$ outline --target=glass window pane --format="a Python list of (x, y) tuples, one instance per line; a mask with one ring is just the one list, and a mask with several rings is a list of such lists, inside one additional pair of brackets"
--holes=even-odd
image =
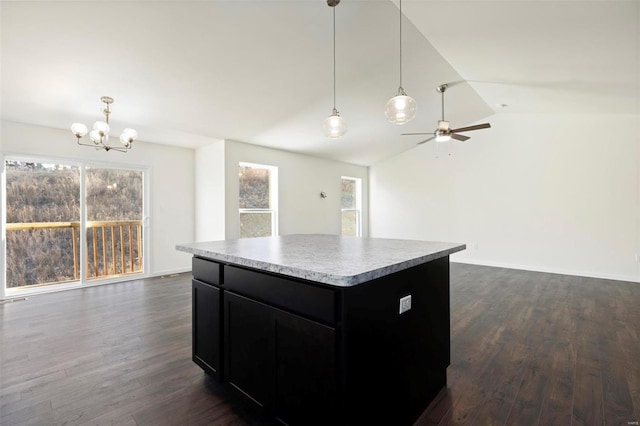
[(265, 168), (257, 168), (242, 166), (239, 166), (239, 208), (244, 209), (257, 209), (261, 208), (266, 209), (270, 208), (269, 195), (270, 197), (270, 170)]
[(342, 211), (342, 235), (347, 236), (358, 236), (357, 229), (357, 211)]
[(143, 208), (142, 191), (143, 185), (143, 173), (139, 171), (116, 169), (86, 168), (87, 221), (121, 220), (142, 220)]
[(86, 168), (86, 198), (87, 224), (86, 234), (87, 248), (86, 253), (87, 279), (110, 277), (125, 274), (143, 272), (143, 172), (134, 170), (99, 168)]
[(272, 236), (272, 212), (240, 212), (240, 238)]
[(79, 184), (79, 168), (75, 166), (29, 162), (14, 161), (6, 160), (6, 201), (7, 205), (6, 222), (10, 223), (78, 221), (80, 213)]
[(6, 170), (6, 221), (7, 225), (6, 240), (6, 287), (10, 288), (59, 283), (79, 279), (80, 172), (78, 167), (69, 165), (7, 160), (5, 164)]
[(356, 184), (355, 180), (347, 179), (342, 179), (341, 184), (341, 209), (356, 209)]

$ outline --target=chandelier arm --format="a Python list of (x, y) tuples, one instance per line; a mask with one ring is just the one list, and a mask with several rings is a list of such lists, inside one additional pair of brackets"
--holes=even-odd
[(103, 150), (108, 151), (112, 150), (125, 153), (132, 148), (132, 141), (129, 146), (130, 147), (122, 147), (124, 148), (116, 147), (112, 147), (109, 145), (105, 145), (102, 141), (98, 144), (93, 144), (83, 143), (80, 141), (82, 137), (77, 137), (77, 144), (81, 146), (84, 146), (93, 147), (97, 150)]
[(80, 142), (80, 138), (77, 138), (77, 144), (83, 146), (95, 147), (100, 148), (100, 146), (95, 144), (91, 144), (83, 143)]
[[(123, 148), (109, 147), (109, 150), (112, 150), (125, 153), (131, 148)], [(106, 151), (106, 148), (105, 149)]]

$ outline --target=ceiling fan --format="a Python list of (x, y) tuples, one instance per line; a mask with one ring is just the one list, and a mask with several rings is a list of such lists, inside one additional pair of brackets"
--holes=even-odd
[(490, 123), (486, 123), (475, 125), (454, 129), (449, 129), (449, 122), (444, 119), (444, 94), (448, 87), (448, 84), (442, 84), (435, 89), (442, 95), (442, 120), (438, 120), (438, 128), (433, 132), (409, 133), (404, 133), (401, 135), (434, 135), (418, 143), (419, 144), (425, 143), (434, 139), (438, 142), (445, 142), (453, 139), (463, 141), (470, 139), (469, 137), (458, 133), (488, 128), (491, 127)]

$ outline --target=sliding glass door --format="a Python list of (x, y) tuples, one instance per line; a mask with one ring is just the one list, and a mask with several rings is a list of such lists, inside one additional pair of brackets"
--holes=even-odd
[(22, 159), (7, 159), (5, 163), (6, 249), (5, 290), (7, 294), (24, 290), (37, 291), (38, 287), (78, 285), (85, 282), (102, 279), (114, 279), (144, 272), (145, 232), (144, 228), (145, 170), (116, 167), (98, 167), (80, 164), (67, 164), (63, 162), (29, 161)]

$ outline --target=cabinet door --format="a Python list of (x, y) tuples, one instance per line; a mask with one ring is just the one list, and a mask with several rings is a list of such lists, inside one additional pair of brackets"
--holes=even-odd
[(248, 396), (259, 405), (263, 407), (270, 406), (272, 397), (274, 356), (273, 341), (273, 319), (272, 308), (259, 302), (226, 291), (224, 300), (225, 322), (225, 380)]
[(221, 336), (222, 332), (221, 327), (221, 290), (218, 288), (194, 279), (192, 283), (192, 360), (201, 367), (205, 372), (218, 380), (221, 379), (222, 364), (221, 343)]
[(335, 329), (230, 292), (225, 290), (225, 366), (226, 380), (261, 406), (267, 409), (288, 424), (332, 424), (336, 417), (337, 385)]
[(334, 329), (283, 311), (275, 311), (275, 340), (276, 366), (275, 413), (287, 424), (316, 424), (320, 425), (333, 424), (336, 420), (337, 383), (336, 370), (336, 334)]

